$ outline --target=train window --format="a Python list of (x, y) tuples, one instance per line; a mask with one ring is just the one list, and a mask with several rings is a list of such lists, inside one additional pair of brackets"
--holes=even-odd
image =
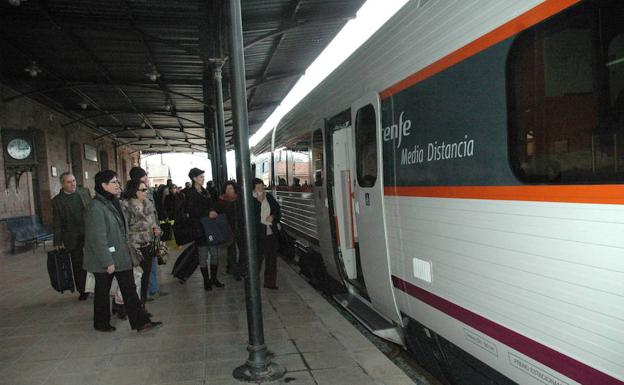
[(557, 17), (520, 34), (513, 43), (508, 60), (509, 132), (510, 160), (516, 174), (524, 181), (536, 183), (589, 183), (619, 181), (624, 177), (624, 56), (624, 2), (607, 0), (582, 3)]
[(370, 104), (363, 107), (357, 112), (355, 124), (356, 140), (356, 152), (357, 174), (358, 182), (361, 187), (374, 187), (377, 177), (377, 144), (376, 135), (377, 135), (375, 111), (373, 106)]
[(274, 160), (274, 165), (277, 178), (277, 189), (284, 191), (307, 191), (311, 190), (310, 166), (311, 162), (310, 151), (310, 133), (294, 140), (286, 146), (275, 151)]
[(323, 142), (323, 138), (321, 129), (317, 129), (313, 134), (313, 138), (312, 140), (313, 146), (313, 150), (312, 154), (313, 158), (313, 165), (312, 163), (313, 170), (314, 186), (322, 186), (323, 184), (324, 151)]
[(270, 169), (269, 165), (271, 154), (267, 152), (253, 157), (252, 162), (252, 174), (256, 177), (262, 179), (267, 186), (269, 186), (270, 178)]
[(276, 177), (275, 181), (278, 188), (284, 188), (288, 186), (288, 151), (286, 148), (282, 148), (275, 151), (274, 156), (274, 168)]

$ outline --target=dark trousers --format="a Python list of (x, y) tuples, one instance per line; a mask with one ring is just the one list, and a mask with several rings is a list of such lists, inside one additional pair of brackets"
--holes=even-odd
[(154, 248), (150, 246), (146, 246), (139, 249), (143, 257), (143, 260), (140, 264), (140, 266), (143, 270), (143, 274), (141, 280), (141, 294), (140, 298), (143, 304), (144, 304), (147, 298), (148, 291), (150, 278), (153, 262), (153, 258), (155, 257)]
[(82, 244), (80, 246), (74, 249), (69, 250), (72, 266), (74, 277), (75, 284), (77, 291), (82, 295), (85, 291), (85, 287), (87, 272), (83, 268), (83, 249)]
[(278, 242), (276, 236), (273, 234), (260, 239), (259, 242), (259, 264), (258, 268), (260, 269), (264, 260), (265, 264), (264, 269), (264, 287), (276, 287), (277, 269), (277, 256)]
[(242, 255), (243, 250), (242, 241), (239, 237), (235, 237), (231, 242), (227, 248), (227, 269), (229, 273), (235, 276), (239, 276), (243, 274), (241, 270), (242, 260), (243, 260)]
[(151, 321), (144, 310), (136, 291), (134, 280), (133, 270), (126, 270), (124, 271), (116, 271), (112, 274), (104, 273), (94, 273), (95, 281), (94, 306), (94, 328), (105, 328), (110, 325), (110, 300), (109, 294), (113, 278), (116, 277), (123, 297), (125, 309), (132, 329), (137, 329)]

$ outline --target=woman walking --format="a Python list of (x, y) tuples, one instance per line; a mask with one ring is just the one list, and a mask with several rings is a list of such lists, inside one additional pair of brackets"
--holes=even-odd
[(147, 198), (147, 194), (149, 190), (145, 184), (136, 178), (128, 181), (123, 195), (124, 199), (120, 202), (128, 224), (128, 237), (130, 246), (134, 248), (133, 252), (140, 257), (140, 266), (143, 271), (141, 281), (140, 298), (144, 307), (147, 298), (150, 276), (153, 260), (156, 256), (157, 249), (154, 246), (155, 239), (160, 235), (161, 231), (153, 211)]
[(243, 220), (243, 215), (241, 205), (239, 200), (236, 182), (232, 181), (228, 181), (224, 184), (222, 194), (219, 198), (217, 205), (218, 214), (225, 214), (232, 234), (232, 241), (227, 247), (227, 265), (226, 272), (234, 276), (237, 281), (241, 280), (241, 267), (238, 256), (243, 249), (241, 231)]
[(127, 235), (128, 231), (126, 221), (118, 197), (122, 191), (115, 172), (111, 170), (99, 171), (95, 176), (95, 197), (90, 204), (85, 214), (85, 236), (84, 269), (94, 274), (95, 280), (94, 307), (94, 328), (99, 331), (106, 332), (111, 332), (116, 329), (110, 323), (109, 293), (113, 277), (117, 279), (124, 300), (124, 304), (131, 327), (139, 332), (144, 332), (162, 325), (162, 322), (152, 322), (144, 309), (136, 292), (133, 271), (133, 263)]
[(217, 280), (218, 264), (218, 247), (209, 245), (206, 239), (202, 224), (200, 219), (207, 217), (213, 219), (219, 216), (215, 210), (215, 205), (208, 192), (204, 187), (204, 171), (197, 168), (194, 168), (189, 171), (189, 177), (192, 181), (192, 185), (185, 193), (185, 206), (184, 211), (189, 217), (195, 230), (196, 237), (195, 242), (197, 246), (199, 257), (199, 264), (204, 283), (204, 289), (207, 291), (212, 290), (212, 285), (221, 288), (225, 286)]
[(270, 289), (278, 289), (276, 284), (277, 272), (277, 256), (278, 240), (277, 236), (279, 230), (277, 225), (281, 218), (281, 212), (279, 204), (271, 194), (265, 192), (265, 186), (263, 181), (258, 178), (253, 178), (253, 190), (256, 224), (256, 235), (257, 251), (259, 258), (259, 270), (263, 260), (265, 261), (264, 276), (264, 287)]

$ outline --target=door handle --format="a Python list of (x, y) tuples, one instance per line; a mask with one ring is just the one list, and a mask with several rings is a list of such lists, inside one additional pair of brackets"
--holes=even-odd
[(358, 216), (359, 214), (359, 201), (355, 200), (355, 211)]

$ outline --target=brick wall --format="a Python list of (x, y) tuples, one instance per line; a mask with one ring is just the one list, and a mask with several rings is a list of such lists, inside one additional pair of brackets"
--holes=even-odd
[[(1, 102), (3, 99), (14, 94), (14, 92), (0, 85), (0, 142), (5, 145), (2, 141), (2, 130), (31, 130), (34, 135), (38, 164), (34, 172), (22, 174), (18, 189), (15, 185), (15, 178), (11, 179), (10, 185), (6, 188), (3, 152), (0, 153), (0, 252), (6, 252), (10, 246), (9, 237), (3, 219), (18, 216), (40, 214), (43, 224), (50, 228), (52, 221), (51, 199), (60, 191), (61, 185), (58, 177), (61, 173), (72, 170), (71, 143), (75, 143), (79, 151), (77, 180), (82, 180), (82, 185), (90, 190), (93, 195), (94, 188), (94, 176), (102, 167), (100, 163), (84, 159), (84, 145), (88, 144), (95, 147), (99, 157), (102, 150), (108, 153), (108, 167), (118, 172), (124, 182), (128, 176), (121, 176), (122, 160), (126, 161), (128, 170), (133, 166), (139, 164), (139, 153), (129, 154), (135, 150), (126, 146), (117, 148), (117, 161), (115, 157), (114, 141), (106, 137), (96, 141), (97, 135), (81, 124), (73, 124), (63, 128), (63, 124), (69, 122), (69, 118), (38, 103), (27, 98), (16, 99), (8, 103)], [(52, 167), (56, 168), (57, 176), (52, 176)], [(35, 207), (38, 201), (40, 207)]]

